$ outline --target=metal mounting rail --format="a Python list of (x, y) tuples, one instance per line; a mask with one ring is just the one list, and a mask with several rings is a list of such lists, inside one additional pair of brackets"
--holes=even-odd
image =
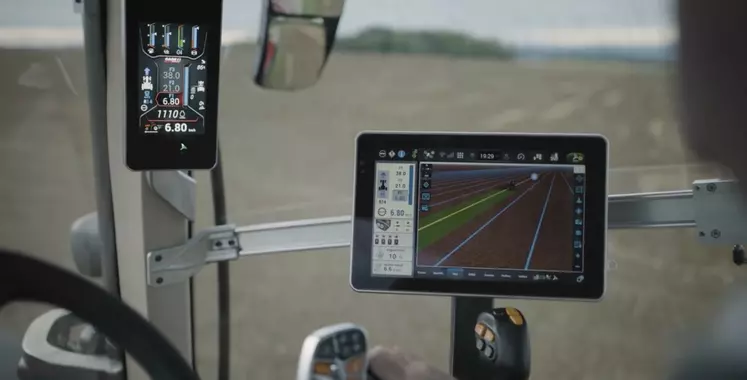
[[(296, 252), (346, 247), (351, 245), (352, 225), (350, 216), (335, 217), (253, 225), (237, 228), (231, 225), (214, 227), (201, 231), (185, 245), (149, 252), (148, 257), (148, 284), (152, 286), (162, 286), (187, 280), (208, 263), (236, 259), (240, 257), (287, 252)], [(703, 244), (735, 245), (747, 241), (747, 221), (736, 183), (732, 181), (711, 180), (694, 182), (692, 190), (627, 194), (610, 196), (608, 206), (608, 229), (655, 228), (698, 228), (697, 236)]]

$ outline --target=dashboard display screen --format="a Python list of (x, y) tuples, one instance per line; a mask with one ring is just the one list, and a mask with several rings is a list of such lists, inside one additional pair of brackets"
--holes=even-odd
[[(430, 161), (412, 162), (376, 162), (377, 187), (372, 266), (372, 274), (384, 276), (413, 276), (473, 278), (513, 278), (528, 279), (536, 276), (549, 281), (558, 281), (557, 272), (570, 273), (583, 272), (584, 186), (585, 165), (501, 164), (481, 163), (474, 152), (452, 152), (467, 157), (462, 163)], [(543, 153), (536, 153), (534, 162), (542, 161)]]
[[(415, 284), (461, 282), (526, 285), (523, 289), (558, 287), (583, 287), (588, 281), (599, 282), (599, 262), (604, 262), (604, 224), (606, 209), (606, 141), (600, 151), (574, 145), (572, 136), (557, 140), (556, 144), (531, 144), (536, 137), (529, 137), (523, 145), (507, 144), (489, 147), (479, 143), (452, 145), (445, 141), (431, 142), (425, 137), (402, 144), (394, 134), (388, 144), (383, 140), (366, 154), (359, 152), (359, 161), (370, 180), (361, 181), (363, 173), (356, 174), (356, 209), (368, 207), (373, 212), (356, 214), (353, 265), (365, 259), (365, 275), (360, 264), (353, 275), (368, 277), (372, 283), (385, 284), (391, 290), (421, 290)], [(475, 293), (455, 284), (438, 286), (448, 292)], [(371, 238), (362, 239), (358, 229), (370, 228), (363, 233)], [(597, 225), (591, 232), (595, 236), (590, 238), (589, 224)], [(371, 190), (360, 189), (364, 182)], [(513, 293), (523, 293), (520, 287)]]
[(208, 70), (210, 63), (205, 53), (208, 31), (205, 25), (185, 23), (170, 23), (151, 22), (139, 24), (140, 38), (139, 71), (141, 79), (139, 97), (139, 129), (141, 134), (156, 135), (203, 135), (207, 126), (205, 121), (210, 105), (206, 96), (209, 89)]

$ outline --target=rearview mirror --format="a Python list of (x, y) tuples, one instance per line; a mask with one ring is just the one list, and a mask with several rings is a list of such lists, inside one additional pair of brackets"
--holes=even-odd
[(255, 69), (255, 83), (264, 88), (280, 90), (297, 90), (306, 88), (315, 84), (321, 76), (325, 64), (332, 49), (343, 6), (345, 0), (265, 0), (263, 18), (258, 45), (259, 49)]

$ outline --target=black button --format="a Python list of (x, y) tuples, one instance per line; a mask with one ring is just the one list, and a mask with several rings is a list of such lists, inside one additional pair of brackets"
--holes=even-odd
[(492, 358), (494, 353), (494, 349), (492, 346), (488, 345), (485, 348), (484, 353), (486, 357), (491, 358)]
[(477, 339), (476, 346), (479, 351), (482, 351), (485, 347), (485, 342), (481, 339)]
[(348, 345), (343, 345), (345, 346), (340, 347), (340, 358), (344, 360), (345, 360), (353, 356), (353, 350), (352, 346)]
[(348, 335), (345, 333), (340, 333), (337, 338), (339, 343), (342, 345), (348, 343), (349, 339)]
[(363, 335), (359, 332), (354, 332), (353, 334), (352, 332), (352, 336), (351, 340), (355, 343), (359, 343), (363, 341)]
[(359, 343), (355, 343), (354, 345), (353, 343), (352, 349), (354, 354), (359, 354), (365, 351), (364, 347), (363, 345)]
[(315, 356), (321, 358), (333, 359), (336, 357), (335, 353), (333, 340), (331, 338), (327, 338), (318, 345)]

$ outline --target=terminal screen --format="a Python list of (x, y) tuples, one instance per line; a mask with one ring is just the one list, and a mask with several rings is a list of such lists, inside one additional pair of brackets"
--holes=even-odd
[(168, 23), (151, 22), (139, 24), (140, 40), (139, 67), (139, 96), (138, 100), (139, 116), (138, 128), (143, 135), (201, 135), (205, 133), (205, 119), (210, 106), (206, 95), (209, 90), (207, 71), (210, 65), (206, 53), (207, 30), (205, 26), (196, 24)]
[(583, 153), (502, 151), (432, 150), (426, 149), (409, 150), (381, 150), (375, 165), (375, 195), (371, 276), (384, 277), (440, 278), (506, 281), (582, 282), (584, 269), (585, 193), (586, 168)]

